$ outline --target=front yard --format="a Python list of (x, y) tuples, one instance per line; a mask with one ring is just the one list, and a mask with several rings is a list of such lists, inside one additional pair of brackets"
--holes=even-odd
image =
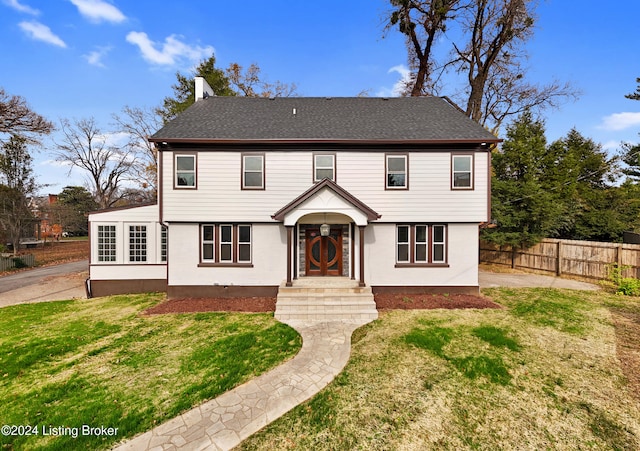
[(610, 307), (615, 315), (640, 313), (640, 299), (605, 294), (547, 289), (494, 289), (483, 292), (507, 308), (498, 310), (468, 310), (392, 311), (383, 313), (379, 320), (355, 331), (351, 359), (342, 374), (323, 391), (243, 443), (242, 450), (304, 449), (341, 450), (364, 449), (370, 450), (549, 449), (599, 449), (640, 450), (640, 409), (638, 393), (622, 371), (616, 351), (631, 352), (626, 347), (638, 348), (638, 334), (633, 344), (617, 344)]
[[(473, 449), (640, 449), (640, 299), (595, 292), (543, 289), (491, 289), (483, 292), (505, 308), (478, 310), (398, 310), (381, 312), (380, 319), (354, 332), (351, 359), (344, 370), (327, 388), (241, 444), (240, 449), (386, 450)], [(106, 449), (125, 437), (146, 430), (294, 356), (301, 344), (297, 333), (274, 320), (271, 314), (198, 313), (145, 316), (139, 313), (161, 301), (161, 295), (137, 295), (17, 306), (0, 309), (0, 425), (38, 426), (38, 436), (0, 436), (1, 449)], [(118, 428), (117, 434), (76, 438), (50, 434), (84, 426)]]
[[(139, 313), (162, 300), (162, 295), (138, 295), (13, 306), (0, 309), (0, 426), (12, 425), (23, 427), (1, 431), (0, 444), (2, 449), (45, 449), (49, 450), (106, 449), (123, 438), (147, 430), (208, 399), (212, 398), (277, 365), (296, 354), (301, 345), (300, 337), (294, 330), (276, 321), (269, 314), (236, 314), (206, 313), (183, 315), (144, 316)], [(96, 428), (91, 435), (82, 436), (82, 427)], [(111, 435), (108, 428), (118, 429)]]

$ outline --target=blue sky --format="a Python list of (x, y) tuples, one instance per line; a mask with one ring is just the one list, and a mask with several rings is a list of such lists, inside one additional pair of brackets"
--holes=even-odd
[[(384, 34), (384, 15), (388, 8), (387, 0), (315, 1), (276, 0), (246, 0), (242, 2), (119, 0), (0, 0), (0, 85), (9, 93), (24, 96), (33, 109), (58, 124), (60, 118), (94, 117), (105, 131), (110, 127), (112, 113), (118, 113), (124, 105), (146, 107), (157, 106), (170, 93), (176, 71), (187, 73), (197, 62), (214, 52), (221, 69), (233, 61), (245, 66), (257, 62), (268, 81), (295, 82), (302, 96), (354, 96), (367, 89), (370, 95), (390, 96), (406, 67), (406, 52), (403, 39), (395, 30)], [(636, 87), (635, 79), (640, 76), (640, 35), (637, 31), (640, 1), (624, 0), (608, 4), (594, 0), (539, 0), (537, 30), (526, 48), (530, 56), (528, 78), (537, 82), (568, 81), (583, 92), (579, 100), (545, 115), (549, 142), (565, 135), (573, 127), (613, 152), (621, 141), (639, 142), (640, 102), (623, 98)], [(82, 174), (75, 170), (67, 178), (67, 169), (52, 161), (53, 140), (46, 138), (33, 166), (40, 182), (51, 185), (42, 191), (56, 193), (69, 184), (83, 184)]]

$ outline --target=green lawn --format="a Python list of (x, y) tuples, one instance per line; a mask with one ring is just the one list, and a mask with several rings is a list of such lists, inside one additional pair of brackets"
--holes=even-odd
[(640, 408), (620, 368), (616, 353), (616, 338), (609, 306), (638, 312), (640, 298), (627, 298), (604, 293), (546, 289), (493, 289), (483, 292), (506, 308), (499, 310), (468, 310), (392, 311), (354, 333), (351, 358), (344, 371), (324, 390), (244, 442), (240, 448), (244, 450), (302, 449), (307, 450), (472, 450), (552, 449), (640, 450)]
[[(1, 448), (37, 450), (106, 449), (121, 439), (149, 429), (206, 400), (214, 397), (275, 366), (296, 354), (301, 346), (301, 339), (294, 330), (274, 320), (271, 314), (233, 314), (211, 313), (175, 315), (141, 316), (140, 311), (161, 301), (162, 295), (136, 295), (16, 306), (0, 309), (0, 425), (34, 426), (39, 435), (23, 436), (0, 435)], [(83, 426), (119, 428), (114, 436), (81, 436)], [(78, 438), (73, 437), (74, 428), (78, 428)], [(64, 433), (57, 437), (43, 433)]]

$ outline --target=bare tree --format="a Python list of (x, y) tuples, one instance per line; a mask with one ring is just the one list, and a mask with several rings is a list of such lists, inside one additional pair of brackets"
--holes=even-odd
[[(527, 110), (533, 111), (557, 107), (562, 101), (577, 97), (578, 92), (567, 83), (554, 82), (544, 85), (532, 84), (526, 80), (524, 63), (527, 57), (524, 45), (532, 35), (535, 23), (535, 0), (389, 0), (393, 7), (387, 27), (398, 25), (400, 31), (407, 36), (407, 47), (412, 74), (407, 93), (413, 96), (434, 94), (440, 83), (445, 83), (448, 91), (459, 93), (453, 96), (462, 106), (466, 114), (495, 133), (506, 119)], [(432, 57), (436, 45), (450, 45), (450, 57), (440, 65)], [(450, 27), (457, 31), (446, 39), (437, 39), (440, 34), (445, 35)], [(456, 84), (460, 74), (464, 77), (462, 87)]]
[(224, 73), (228, 79), (233, 90), (240, 95), (250, 97), (290, 97), (296, 95), (297, 86), (293, 83), (289, 84), (278, 81), (272, 83), (261, 79), (261, 70), (257, 64), (253, 63), (243, 73), (243, 67), (237, 63), (231, 63)]
[(122, 111), (122, 115), (114, 114), (113, 116), (117, 131), (126, 134), (128, 138), (128, 151), (135, 157), (131, 167), (131, 175), (143, 191), (147, 191), (152, 199), (157, 197), (157, 151), (155, 145), (147, 140), (154, 133), (162, 127), (162, 117), (158, 114), (157, 109), (125, 106)]
[(410, 83), (406, 86), (406, 93), (412, 96), (418, 96), (432, 94), (435, 80), (433, 76), (435, 65), (432, 56), (433, 47), (436, 37), (446, 30), (447, 21), (455, 18), (456, 13), (467, 6), (463, 0), (389, 0), (394, 8), (390, 16), (387, 29), (397, 25), (399, 31), (406, 36), (406, 43), (409, 56), (409, 64), (412, 71)]
[(101, 132), (93, 118), (71, 121), (65, 119), (61, 120), (62, 140), (57, 143), (56, 159), (69, 165), (69, 173), (74, 166), (87, 172), (90, 188), (100, 208), (108, 208), (114, 206), (122, 197), (122, 184), (130, 178), (131, 168), (134, 164), (134, 157), (129, 149), (124, 150), (108, 143), (108, 137)]
[(50, 133), (54, 129), (53, 124), (32, 110), (23, 97), (14, 95), (7, 94), (3, 88), (0, 88), (0, 142), (5, 141), (2, 136), (7, 134), (24, 136), (29, 143), (38, 143), (37, 136)]

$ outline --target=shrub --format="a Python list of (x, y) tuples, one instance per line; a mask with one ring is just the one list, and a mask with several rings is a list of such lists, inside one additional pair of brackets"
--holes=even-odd
[(28, 267), (28, 266), (21, 258), (17, 257), (16, 257), (12, 259), (14, 264), (14, 266), (16, 269), (20, 269)]
[(623, 277), (622, 273), (626, 269), (630, 268), (630, 266), (620, 266), (616, 263), (609, 265), (609, 280), (613, 283), (616, 294), (619, 294), (631, 296), (640, 296), (640, 280), (632, 277)]
[(631, 296), (640, 296), (640, 280), (635, 278), (622, 278), (618, 284), (616, 293)]

